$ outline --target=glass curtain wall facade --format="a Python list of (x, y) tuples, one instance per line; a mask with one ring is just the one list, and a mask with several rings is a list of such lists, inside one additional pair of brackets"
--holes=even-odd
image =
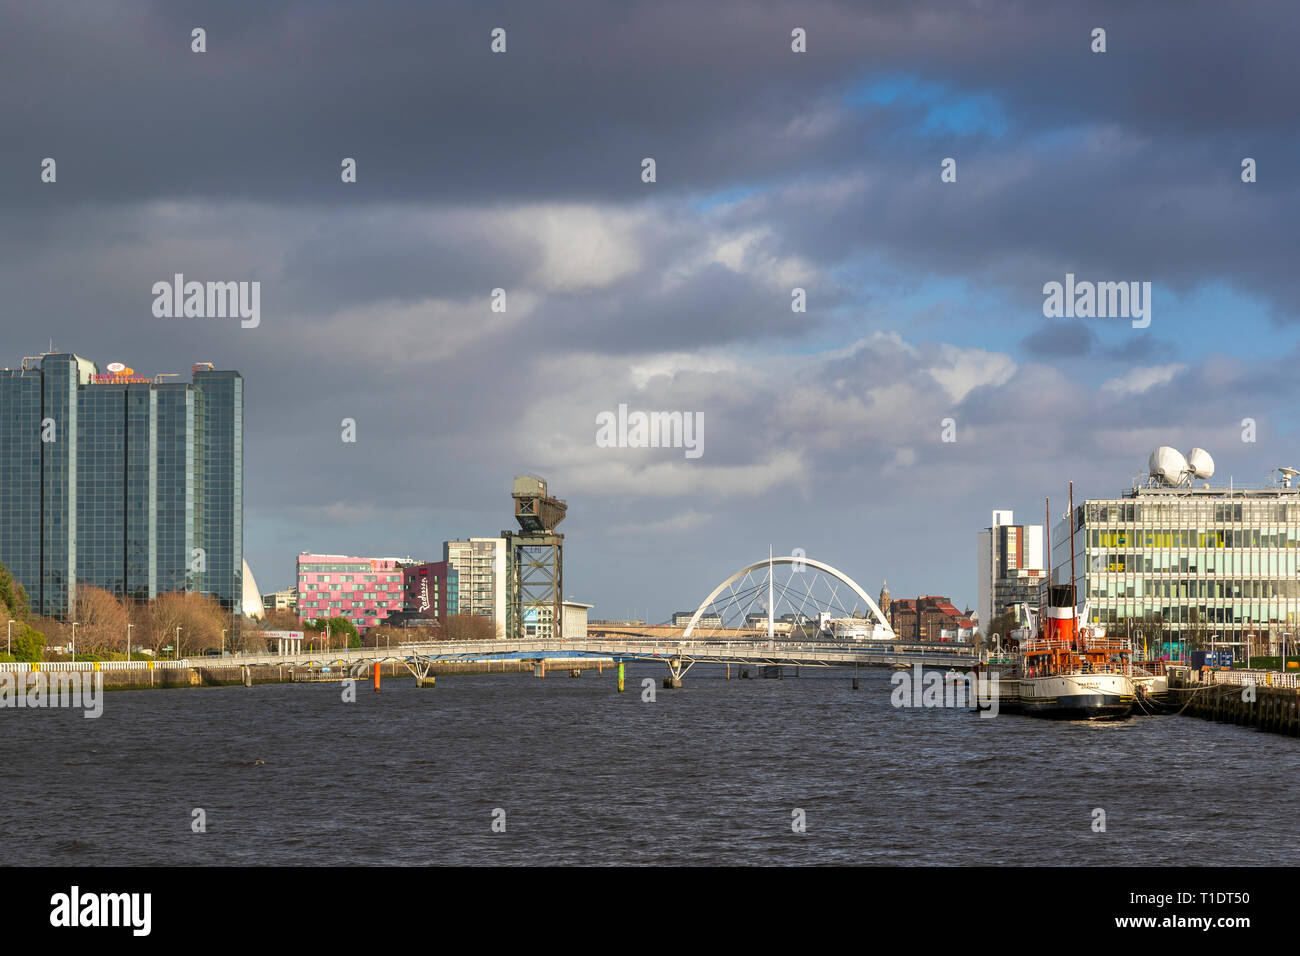
[(195, 365), (193, 384), (160, 383), (132, 374), (98, 374), (94, 364), (71, 354), (56, 353), (24, 359), (23, 368), (0, 370), (0, 560), (26, 589), (32, 609), (39, 614), (65, 618), (75, 606), (78, 584), (99, 587), (121, 596), (144, 601), (170, 591), (195, 591), (215, 597), (229, 611), (239, 610), (242, 594), (242, 376)]
[[(1295, 635), (1300, 614), (1300, 489), (1138, 489), (1119, 499), (1090, 499), (1075, 507), (1075, 573), (1080, 586), (1080, 598), (1089, 601), (1089, 617), (1117, 634), (1128, 624), (1160, 618), (1165, 644), (1187, 648), (1251, 644), (1257, 654), (1285, 632)], [(1053, 531), (1053, 578), (1064, 584), (1070, 574), (1069, 524), (1063, 519)]]

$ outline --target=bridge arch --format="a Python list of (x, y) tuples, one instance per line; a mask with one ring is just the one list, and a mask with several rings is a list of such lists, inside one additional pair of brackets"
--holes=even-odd
[(871, 596), (850, 577), (832, 566), (800, 555), (790, 555), (760, 560), (739, 570), (719, 584), (697, 608), (683, 634), (683, 640), (692, 636), (701, 616), (723, 592), (755, 571), (769, 566), (790, 565), (813, 568), (822, 572), (841, 582), (852, 590), (864, 603), (877, 624), (882, 625), (893, 633), (890, 623)]

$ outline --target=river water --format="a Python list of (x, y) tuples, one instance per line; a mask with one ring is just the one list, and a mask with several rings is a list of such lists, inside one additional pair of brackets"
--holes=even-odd
[[(800, 678), (723, 681), (720, 670), (700, 665), (676, 692), (657, 687), (665, 669), (629, 665), (626, 694), (616, 694), (612, 670), (571, 679), (561, 670), (541, 680), (525, 675), (443, 676), (433, 690), (390, 679), (379, 695), (361, 681), (350, 704), (336, 684), (109, 692), (98, 720), (72, 710), (0, 710), (3, 813), (0, 836), (28, 864), (988, 864), (1277, 864), (1294, 862), (1296, 782), (1300, 779), (1300, 740), (1177, 715), (1097, 724), (1051, 722), (1009, 715), (984, 720), (963, 709), (894, 709), (888, 670), (862, 671), (861, 689), (853, 692), (848, 672), (804, 669)], [(642, 700), (642, 678), (654, 678), (655, 701)], [(193, 833), (194, 810), (202, 808), (207, 832)], [(492, 831), (497, 809), (504, 811), (505, 832)], [(793, 831), (800, 810), (805, 832)]]

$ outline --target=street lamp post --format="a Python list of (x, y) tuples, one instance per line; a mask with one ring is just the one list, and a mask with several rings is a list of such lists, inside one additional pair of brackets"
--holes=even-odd
[(7, 626), (8, 644), (7, 654), (12, 655), (12, 625), (14, 621), (10, 619)]
[(176, 635), (173, 650), (173, 660), (177, 660), (179, 655), (179, 641), (182, 628), (181, 626), (176, 626)]
[(75, 663), (75, 630), (79, 623), (74, 621), (72, 624), (72, 633), (70, 651), (71, 661)]
[(126, 658), (129, 662), (131, 651), (131, 630), (134, 626), (134, 624), (129, 622), (127, 626), (126, 645)]
[(222, 643), (221, 648), (222, 654), (224, 657), (225, 649), (225, 640), (226, 634), (228, 629), (222, 629)]

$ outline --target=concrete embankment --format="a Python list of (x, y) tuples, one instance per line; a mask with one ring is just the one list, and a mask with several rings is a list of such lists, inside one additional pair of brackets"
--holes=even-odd
[[(352, 666), (332, 666), (328, 672), (319, 666), (280, 664), (247, 666), (227, 663), (199, 664), (193, 666), (98, 670), (105, 690), (129, 690), (188, 687), (245, 686), (280, 683), (313, 682), (337, 682), (351, 678), (363, 683), (373, 679), (373, 668), (368, 664), (354, 670)], [(427, 676), (487, 674), (536, 674), (536, 662), (530, 659), (486, 662), (440, 662), (431, 665)], [(577, 662), (567, 660), (548, 664), (547, 670), (556, 678), (585, 671), (601, 671), (615, 666), (608, 662)], [(411, 672), (402, 662), (390, 661), (380, 664), (382, 681), (414, 678)], [(43, 662), (38, 669), (49, 676), (70, 671), (56, 662)], [(77, 668), (84, 673), (90, 666), (81, 663)]]

